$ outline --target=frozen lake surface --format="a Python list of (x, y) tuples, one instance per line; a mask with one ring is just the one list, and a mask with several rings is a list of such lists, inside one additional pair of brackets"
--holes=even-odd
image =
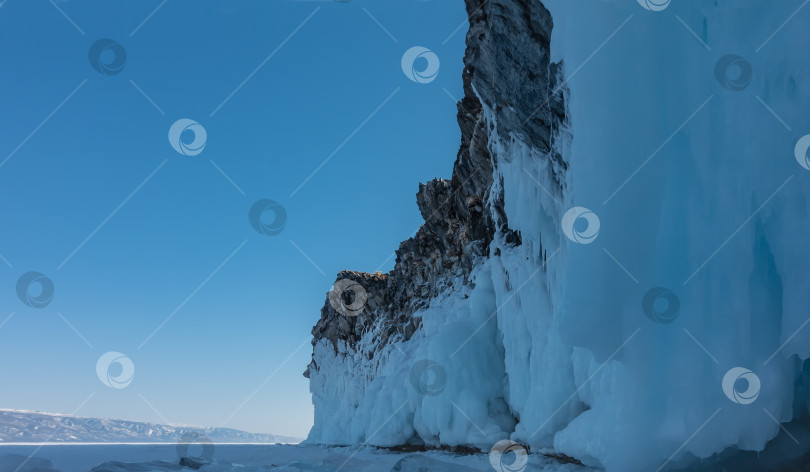
[[(188, 450), (191, 456), (207, 456), (210, 460), (198, 470), (212, 472), (234, 471), (245, 472), (274, 470), (280, 472), (313, 471), (317, 472), (426, 471), (436, 472), (451, 471), (508, 471), (512, 458), (504, 458), (504, 467), (495, 469), (486, 454), (462, 455), (443, 452), (401, 453), (371, 448), (327, 448), (305, 445), (242, 445), (215, 445), (212, 449), (206, 450), (194, 445)], [(15, 445), (0, 445), (0, 472), (144, 472), (191, 471), (195, 469), (180, 465), (180, 454), (175, 444), (97, 444)], [(555, 460), (541, 455), (529, 455), (525, 471), (587, 471), (592, 469), (569, 464), (562, 464)]]

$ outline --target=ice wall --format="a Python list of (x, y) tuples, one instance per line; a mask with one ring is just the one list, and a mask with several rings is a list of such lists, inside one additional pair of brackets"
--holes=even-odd
[[(808, 14), (802, 2), (728, 1), (673, 2), (661, 11), (648, 10), (633, 2), (570, 2), (555, 0), (546, 2), (556, 20), (551, 52), (567, 60), (573, 140), (567, 204), (587, 207), (598, 215), (601, 225), (597, 240), (587, 245), (570, 243), (562, 283), (562, 302), (556, 315), (564, 342), (583, 354), (574, 356), (580, 389), (575, 398), (590, 408), (553, 436), (556, 449), (615, 470), (654, 470), (671, 457), (674, 462), (694, 456), (707, 457), (730, 447), (761, 451), (780, 431), (779, 424), (806, 413), (807, 393), (801, 389), (801, 364), (810, 354), (808, 252), (810, 174), (794, 157), (796, 141), (810, 132), (810, 67), (800, 45), (809, 43)], [(722, 390), (724, 377), (735, 366), (751, 370), (760, 382), (759, 396), (750, 404), (733, 403)], [(680, 306), (667, 323), (645, 316), (643, 296), (656, 286), (666, 288), (676, 296)], [(786, 427), (795, 438), (805, 434), (800, 424)], [(808, 449), (785, 438), (795, 454)], [(748, 389), (744, 379), (735, 384), (739, 394)], [(666, 302), (659, 297), (658, 312), (666, 312)]]

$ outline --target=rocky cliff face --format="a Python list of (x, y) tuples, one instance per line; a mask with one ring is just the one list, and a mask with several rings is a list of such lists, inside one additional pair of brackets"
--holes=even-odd
[[(372, 274), (346, 271), (341, 272), (321, 311), (321, 318), (313, 329), (313, 359), (304, 375), (311, 379), (316, 418), (310, 441), (339, 444), (368, 441), (385, 445), (409, 443), (457, 446), (471, 444), (489, 448), (491, 437), (472, 439), (438, 426), (420, 432), (421, 405), (395, 410), (406, 415), (398, 422), (387, 422), (392, 434), (375, 437), (375, 421), (365, 413), (382, 394), (379, 388), (409, 389), (424, 397), (423, 375), (428, 375), (427, 384), (444, 383), (445, 365), (427, 358), (398, 377), (387, 371), (404, 362), (391, 357), (415, 357), (428, 338), (435, 342), (455, 329), (446, 326), (436, 335), (422, 325), (426, 313), (455, 299), (482, 298), (474, 293), (476, 286), (493, 284), (476, 276), (489, 258), (499, 258), (503, 250), (523, 245), (521, 232), (510, 227), (504, 206), (503, 159), (512, 159), (506, 150), (518, 140), (528, 159), (536, 159), (551, 194), (562, 195), (567, 165), (556, 139), (567, 140), (565, 94), (560, 65), (551, 63), (549, 48), (552, 21), (549, 11), (537, 0), (466, 0), (469, 23), (463, 78), (465, 96), (458, 104), (457, 117), (462, 136), (451, 180), (439, 179), (420, 185), (416, 200), (425, 221), (415, 236), (400, 244), (393, 272)], [(486, 379), (487, 371), (477, 373), (493, 384), (491, 393), (483, 397), (494, 435), (502, 438), (513, 431), (520, 415), (510, 404), (500, 379)], [(500, 340), (492, 339), (486, 348), (472, 347), (496, 359), (494, 369), (504, 377), (504, 355)], [(448, 308), (465, 323), (476, 319), (465, 314), (473, 305)], [(548, 255), (541, 243), (526, 249), (542, 263)], [(467, 384), (469, 378), (453, 385), (463, 393), (481, 386)], [(490, 290), (481, 305), (490, 310), (495, 297)]]
[[(457, 117), (462, 137), (451, 180), (439, 179), (420, 185), (416, 200), (425, 221), (415, 236), (400, 244), (394, 269), (388, 274), (341, 271), (321, 311), (321, 318), (313, 329), (313, 358), (304, 375), (309, 377), (315, 406), (315, 423), (309, 441), (332, 444), (368, 443), (378, 445), (470, 446), (488, 450), (495, 441), (511, 436), (520, 422), (526, 400), (507, 372), (522, 367), (510, 359), (529, 357), (528, 346), (504, 345), (504, 338), (512, 333), (498, 330), (491, 321), (500, 314), (498, 307), (521, 302), (509, 292), (532, 283), (525, 291), (551, 293), (547, 276), (539, 277), (551, 252), (561, 248), (556, 200), (563, 194), (567, 164), (561, 151), (570, 139), (566, 130), (566, 97), (561, 64), (551, 64), (549, 46), (552, 22), (550, 13), (538, 0), (467, 0), (466, 7), (470, 23), (463, 72), (464, 97), (458, 104)], [(554, 230), (540, 238), (533, 230), (526, 242), (519, 225), (510, 225), (507, 203), (513, 192), (528, 193), (529, 211)], [(513, 266), (532, 266), (530, 281), (514, 280), (529, 276)], [(525, 309), (549, 308), (548, 303), (531, 302)], [(525, 181), (519, 185), (503, 182), (517, 178)]]
[[(503, 187), (493, 192), (494, 166), (490, 133), (496, 132), (499, 140), (509, 140), (517, 134), (530, 146), (547, 154), (552, 162), (554, 193), (562, 192), (566, 163), (554, 144), (566, 121), (565, 92), (561, 65), (550, 62), (549, 46), (552, 24), (550, 13), (538, 0), (466, 0), (466, 7), (470, 23), (463, 72), (464, 98), (457, 104), (461, 141), (451, 180), (437, 179), (419, 185), (416, 202), (425, 221), (414, 237), (403, 242), (397, 250), (395, 268), (388, 274), (341, 271), (321, 311), (321, 318), (313, 329), (313, 346), (327, 339), (337, 355), (342, 341), (351, 350), (357, 350), (359, 341), (366, 336), (373, 339), (364, 355), (370, 359), (389, 342), (407, 342), (420, 327), (420, 317), (413, 314), (428, 306), (440, 293), (471, 283), (470, 276), (476, 261), (490, 256), (496, 228), (510, 245), (521, 245), (521, 234), (510, 229), (503, 208)], [(318, 356), (314, 354), (312, 362), (304, 374), (307, 378), (320, 367)], [(486, 116), (482, 101), (493, 114)]]

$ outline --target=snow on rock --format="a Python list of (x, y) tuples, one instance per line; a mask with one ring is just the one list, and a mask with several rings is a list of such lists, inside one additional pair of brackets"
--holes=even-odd
[(810, 342), (807, 271), (810, 266), (810, 166), (800, 138), (810, 132), (810, 65), (795, 53), (807, 40), (806, 11), (756, 0), (718, 0), (710, 2), (640, 2), (547, 0), (548, 10), (537, 0), (466, 0), (470, 21), (464, 75), (465, 98), (458, 104), (462, 141), (452, 179), (422, 185), (417, 200), (426, 222), (415, 237), (402, 244), (392, 274), (340, 273), (357, 285), (326, 302), (314, 334), (313, 360), (308, 369), (316, 412), (309, 443), (471, 447), (486, 451), (506, 437), (534, 451), (548, 451), (610, 471), (688, 470), (800, 470), (809, 460)]
[[(489, 449), (491, 436), (505, 438), (514, 423), (502, 394), (501, 382), (491, 382), (505, 377), (502, 361), (502, 344), (493, 327), (476, 332), (494, 312), (495, 302), (487, 274), (477, 271), (472, 276), (474, 280), (482, 280), (473, 288), (461, 286), (466, 293), (455, 292), (451, 295), (435, 299), (431, 307), (421, 312), (421, 328), (408, 343), (391, 343), (374, 358), (374, 367), (363, 357), (354, 355), (367, 349), (363, 343), (371, 338), (365, 338), (353, 349), (341, 342), (336, 356), (325, 339), (315, 346), (316, 358), (322, 358), (318, 369), (311, 372), (312, 389), (322, 418), (329, 420), (317, 423), (310, 436), (318, 435), (320, 441), (336, 444), (356, 444), (366, 442), (381, 446), (404, 445), (416, 436), (431, 446), (476, 444)], [(476, 339), (471, 353), (455, 354), (455, 350), (473, 335)], [(345, 378), (334, 379), (335, 372), (345, 373)], [(376, 425), (373, 437), (368, 429), (369, 425)], [(457, 409), (446, 409), (455, 402)]]

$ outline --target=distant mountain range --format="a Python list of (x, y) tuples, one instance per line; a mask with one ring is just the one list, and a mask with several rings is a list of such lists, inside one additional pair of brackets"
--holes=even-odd
[(253, 433), (227, 428), (209, 428), (155, 424), (109, 419), (86, 418), (63, 415), (24, 411), (0, 409), (0, 443), (42, 443), (47, 442), (66, 443), (175, 443), (182, 439), (207, 437), (212, 443), (264, 443), (271, 444), (280, 443), (293, 444), (301, 442), (300, 438)]

